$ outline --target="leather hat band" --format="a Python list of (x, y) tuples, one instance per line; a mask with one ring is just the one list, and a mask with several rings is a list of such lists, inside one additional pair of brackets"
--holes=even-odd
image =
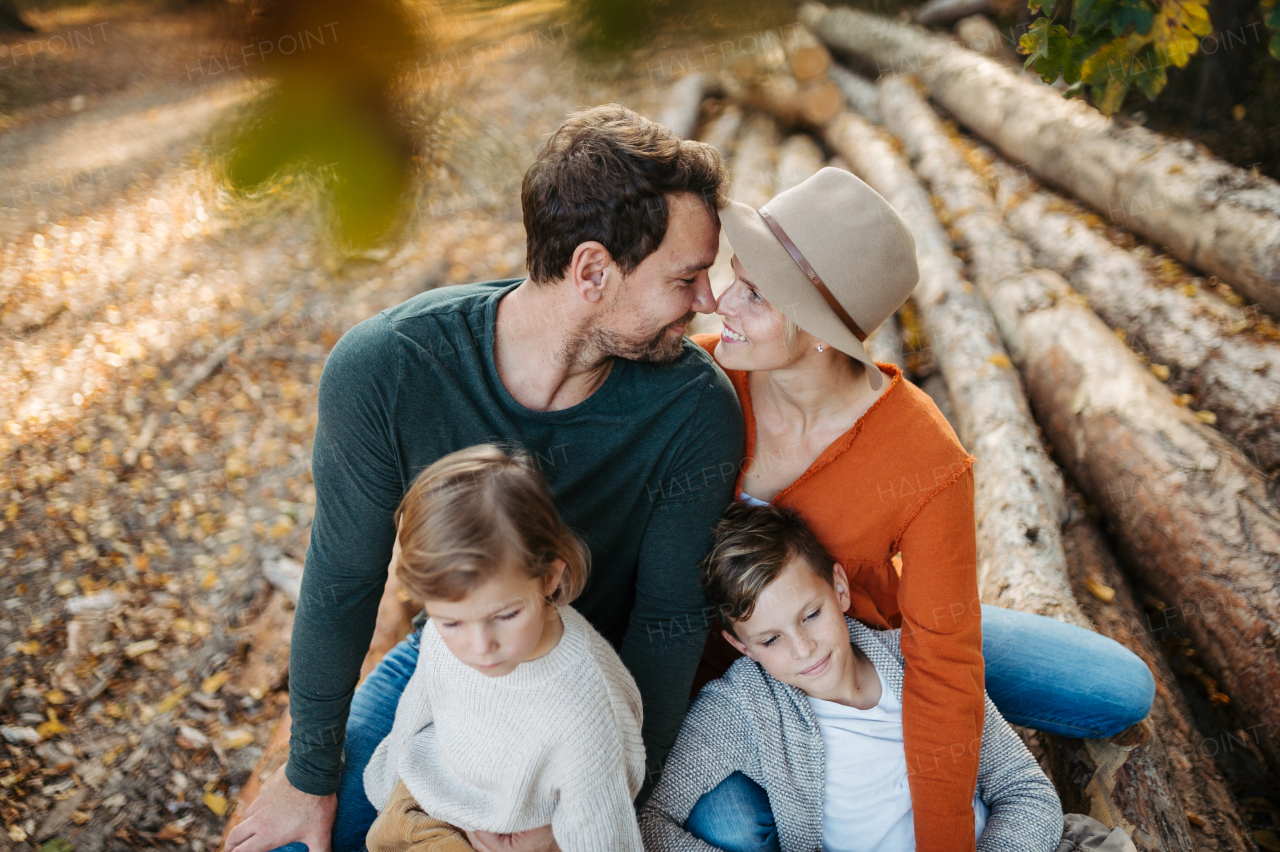
[(757, 210), (772, 232), (844, 325), (855, 335), (859, 342), (864, 342), (867, 336), (830, 291), (820, 277), (785, 232), (777, 221), (768, 211), (766, 207), (762, 207)]

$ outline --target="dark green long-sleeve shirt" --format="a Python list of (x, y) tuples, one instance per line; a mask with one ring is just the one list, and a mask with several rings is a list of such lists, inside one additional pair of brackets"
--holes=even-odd
[(697, 584), (697, 565), (709, 548), (712, 530), (731, 498), (743, 444), (742, 413), (732, 386), (702, 349), (686, 340), (679, 360), (664, 366), (617, 359), (603, 385), (583, 402), (568, 409), (545, 412), (525, 408), (510, 395), (498, 376), (492, 352), (497, 301), (520, 282), (516, 279), (438, 289), (417, 295), (354, 326), (334, 345), (319, 382), (319, 418), (312, 452), (316, 507), (291, 645), (290, 696), (293, 720), (287, 776), (302, 791), (322, 796), (337, 790), (348, 711), (360, 668), (371, 638), (395, 538), (394, 511), (418, 472), (449, 452), (484, 442), (521, 446), (531, 454), (551, 486), (559, 512), (592, 552), (589, 584), (573, 605), (615, 646), (639, 685), (644, 705), (643, 735), (651, 767), (664, 758), (678, 731), (709, 622), (705, 598)]

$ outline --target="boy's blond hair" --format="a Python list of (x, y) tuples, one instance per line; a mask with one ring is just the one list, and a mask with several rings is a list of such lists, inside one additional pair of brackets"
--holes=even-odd
[(506, 569), (516, 568), (534, 577), (545, 576), (556, 557), (567, 564), (551, 601), (567, 604), (581, 594), (589, 572), (589, 551), (566, 525), (554, 506), (548, 487), (527, 453), (517, 450), (509, 453), (492, 444), (481, 444), (446, 455), (420, 473), (394, 513), (400, 549), (397, 565), (398, 580), (415, 599), (460, 600), (482, 583)]

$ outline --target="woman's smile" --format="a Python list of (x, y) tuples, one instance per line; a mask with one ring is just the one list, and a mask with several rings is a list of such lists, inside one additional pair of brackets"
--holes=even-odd
[(747, 337), (731, 329), (727, 325), (722, 328), (721, 340), (729, 344), (747, 342)]

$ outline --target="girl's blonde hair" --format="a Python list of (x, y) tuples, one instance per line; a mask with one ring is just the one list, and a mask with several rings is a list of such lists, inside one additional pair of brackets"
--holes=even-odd
[(568, 604), (582, 592), (589, 570), (589, 551), (566, 525), (555, 508), (547, 484), (525, 451), (507, 452), (492, 444), (482, 444), (445, 455), (419, 474), (395, 512), (400, 548), (396, 573), (405, 590), (419, 600), (429, 598), (456, 601), (493, 576), (514, 567), (537, 579), (547, 575), (554, 559), (564, 560), (566, 567), (551, 601)]

